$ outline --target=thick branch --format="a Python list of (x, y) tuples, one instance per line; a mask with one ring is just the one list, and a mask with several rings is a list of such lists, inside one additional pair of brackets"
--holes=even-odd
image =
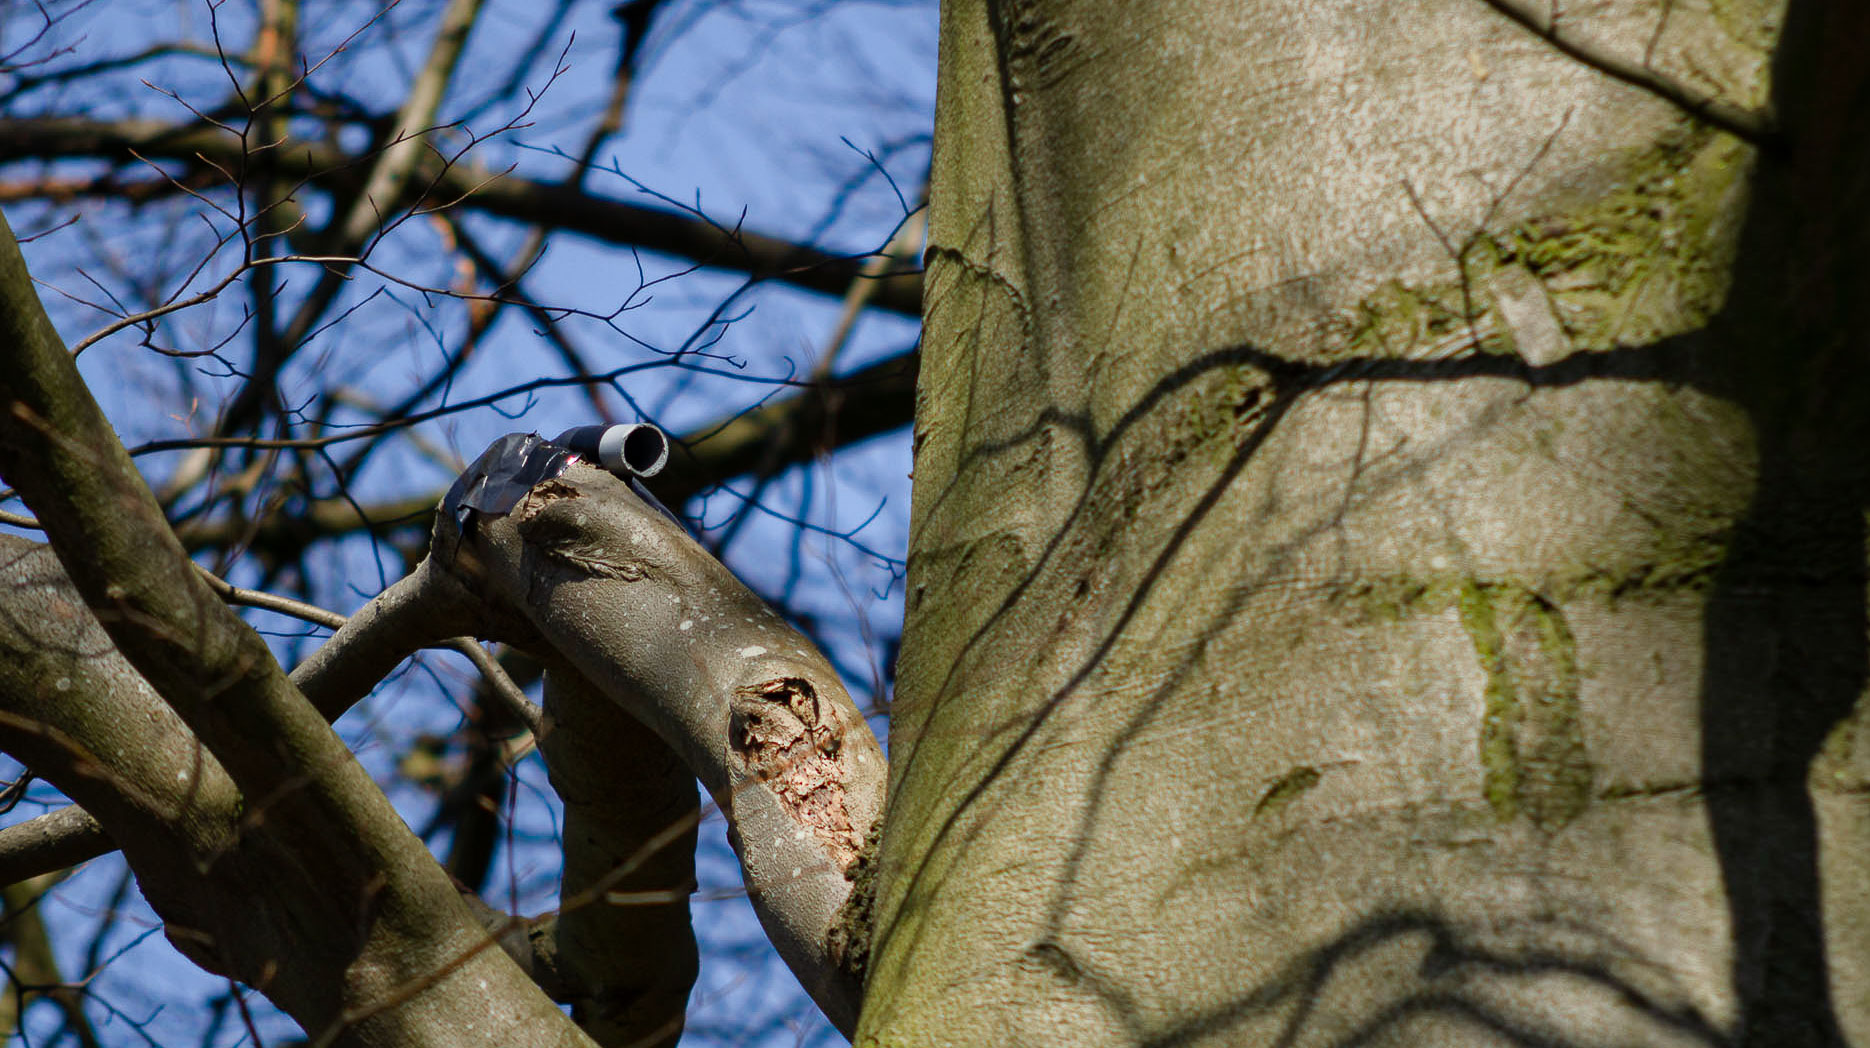
[(702, 782), (726, 815), (756, 912), (778, 951), (834, 1024), (848, 1033), (855, 1025), (864, 959), (844, 949), (863, 937), (846, 935), (844, 909), (870, 833), (882, 813), (886, 771), (878, 744), (829, 662), (684, 531), (611, 474), (575, 461), (563, 475), (534, 486), (520, 503), (497, 517), (472, 512), (457, 533), (453, 513), (441, 516), (430, 561), (454, 571), (505, 620), (518, 620), (523, 633), (501, 639), (563, 658), (631, 716), (654, 730)]
[(687, 1000), (698, 970), (698, 953), (690, 920), (689, 897), (694, 889), (694, 858), (700, 811), (694, 777), (678, 755), (660, 738), (563, 663), (554, 662), (546, 677), (546, 706), (554, 727), (539, 743), (554, 790), (564, 802), (561, 908), (550, 930), (552, 955), (574, 1016), (588, 1035), (605, 1047), (673, 1045), (681, 1033)]
[[(487, 1044), (566, 1041), (562, 1018), (488, 941), (440, 869), (334, 733), (273, 659), (263, 640), (215, 597), (166, 525), (160, 508), (79, 377), (70, 356), (40, 306), (16, 243), (0, 219), (0, 469), (45, 527), (65, 571), (122, 654), (185, 722), (251, 803), (264, 805), (268, 834), (292, 859), (270, 863), (280, 903), (302, 911), (299, 919), (329, 936), (295, 957), (245, 958), (241, 976), (264, 984), (260, 962), (313, 967), (301, 979), (279, 979), (270, 990), (324, 1043), (403, 1037), (408, 1044), (439, 1043), (433, 1011), (466, 1007), (484, 1017), (489, 997), (501, 999), (507, 1022), (481, 1023), (472, 1040)], [(511, 1023), (533, 1023), (535, 1032), (521, 1039)], [(236, 947), (216, 942), (204, 957)], [(340, 971), (315, 970), (335, 957)], [(467, 1044), (451, 1029), (448, 1044)]]
[[(42, 311), (9, 229), (0, 245), (0, 344), (9, 348), (0, 374), (0, 471), (33, 509), (76, 586), (128, 658), (221, 757), (244, 789), (261, 795), (283, 789), (306, 757), (324, 756), (317, 731), (305, 731), (308, 711), (262, 642), (214, 597), (170, 532), (159, 507), (79, 377), (72, 360)], [(258, 738), (304, 749), (294, 755), (251, 745)], [(206, 700), (225, 692), (238, 701), (215, 703)]]
[[(453, 205), (688, 259), (705, 266), (744, 272), (756, 279), (772, 279), (840, 297), (860, 274), (863, 260), (743, 230), (725, 229), (692, 215), (624, 203), (561, 185), (456, 166), (443, 171), (438, 158), (427, 156), (410, 184), (429, 185), (428, 198), (434, 206)], [(243, 146), (237, 138), (209, 125), (173, 125), (149, 120), (101, 121), (78, 118), (0, 119), (0, 156), (50, 158), (90, 157), (119, 164), (140, 157), (194, 164), (208, 162), (234, 171), (242, 160)], [(276, 175), (335, 190), (354, 192), (359, 181), (358, 166), (366, 160), (317, 143), (291, 139), (271, 148)], [(915, 317), (920, 312), (921, 274), (915, 271), (883, 277), (873, 305)]]
[[(445, 647), (469, 658), (481, 672), (489, 690), (531, 732), (542, 735), (540, 713), (492, 658), (466, 635), (477, 626), (466, 610), (475, 602), (454, 590), (452, 578), (434, 573), (425, 561), (417, 570), (386, 589), (350, 618), (332, 613), (310, 614), (306, 605), (235, 588), (203, 571), (204, 580), (228, 603), (257, 605), (315, 621), (338, 632), (290, 673), (290, 680), (328, 721), (333, 721), (362, 699), (408, 655), (421, 647)], [(116, 848), (104, 828), (76, 804), (0, 830), (0, 885), (84, 862)], [(11, 551), (18, 540), (0, 540), (0, 550)]]

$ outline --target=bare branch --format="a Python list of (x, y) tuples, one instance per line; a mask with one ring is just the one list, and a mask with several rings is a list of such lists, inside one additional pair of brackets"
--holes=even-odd
[(347, 246), (338, 253), (351, 253), (382, 226), (384, 216), (404, 197), (405, 188), (417, 171), (427, 146), (426, 135), (435, 123), (437, 112), (481, 6), (481, 0), (450, 0), (444, 11), (429, 55), (413, 82), (391, 128), (389, 144), (378, 153), (365, 182), (342, 221), (334, 226), (335, 243)]
[(20, 1032), (18, 1022), (31, 995), (41, 995), (55, 1002), (64, 1014), (67, 1028), (74, 1034), (80, 1048), (98, 1048), (100, 1042), (82, 1007), (85, 997), (82, 983), (68, 981), (61, 973), (43, 915), (43, 897), (61, 878), (47, 875), (20, 883), (8, 883), (4, 889), (5, 921), (0, 923), (0, 934), (14, 946), (14, 958), (8, 973), (10, 980), (8, 1003), (19, 1000), (21, 1007), (7, 1018), (11, 1020), (1, 1032), (9, 1039)]
[(912, 352), (891, 358), (761, 407), (732, 416), (678, 439), (669, 467), (650, 482), (657, 495), (674, 506), (713, 485), (756, 469), (769, 454), (776, 465), (788, 465), (904, 427), (912, 421), (919, 356)]
[(52, 811), (25, 822), (0, 830), (0, 884), (11, 884), (53, 871), (74, 866), (115, 850), (110, 838), (92, 816), (74, 805)]
[[(460, 201), (460, 208), (569, 231), (611, 243), (630, 245), (831, 295), (843, 295), (861, 272), (865, 256), (845, 256), (743, 230), (726, 228), (689, 214), (635, 205), (509, 174), (478, 174), (458, 167), (436, 175), (428, 169), (434, 158), (425, 158), (417, 181), (428, 180), (432, 199)], [(132, 149), (142, 156), (194, 165), (211, 161), (224, 166), (238, 164), (242, 147), (238, 138), (205, 125), (179, 125), (147, 120), (99, 121), (80, 118), (0, 119), (0, 154), (17, 157), (127, 159)], [(356, 185), (359, 159), (325, 145), (293, 139), (272, 147), (278, 174), (336, 190)], [(921, 275), (919, 271), (893, 271), (877, 279), (880, 285), (872, 300), (875, 306), (915, 317), (920, 313)]]
[[(454, 651), (469, 659), (486, 681), (492, 692), (525, 727), (535, 735), (544, 734), (540, 708), (530, 701), (502, 667), (471, 636), (457, 636), (431, 645)], [(351, 619), (308, 603), (264, 592), (236, 587), (204, 568), (198, 568), (205, 582), (228, 603), (265, 609), (340, 631)], [(406, 645), (409, 633), (396, 624), (388, 625), (378, 624), (375, 628), (384, 632), (397, 645)], [(294, 671), (293, 680), (304, 690), (320, 690), (309, 682), (313, 670)], [(349, 648), (334, 636), (335, 653), (325, 664), (335, 663), (344, 659)], [(373, 599), (372, 604), (403, 599), (401, 592), (386, 591)], [(345, 708), (362, 697), (362, 693), (348, 692), (345, 696)], [(321, 708), (335, 706), (335, 700), (327, 700)], [(432, 614), (432, 609), (422, 608), (422, 615)]]
[[(670, 465), (648, 483), (660, 499), (677, 507), (712, 486), (755, 470), (788, 466), (905, 427), (912, 421), (919, 357), (912, 351), (696, 429), (674, 440)], [(275, 562), (291, 561), (310, 543), (365, 530), (377, 532), (392, 528), (425, 533), (432, 525), (433, 511), (442, 494), (438, 491), (362, 506), (342, 498), (312, 500), (257, 522), (224, 520), (187, 522), (176, 529), (186, 548), (198, 551), (247, 541), (249, 550)]]
[[(45, 316), (9, 230), (0, 237), (0, 341), (8, 358), (0, 369), (0, 473), (15, 486), (47, 530), (67, 574), (123, 656), (181, 718), (251, 804), (263, 807), (267, 837), (286, 851), (266, 867), (277, 876), (268, 887), (277, 904), (297, 909), (302, 927), (325, 927), (334, 938), (322, 956), (311, 942), (291, 962), (307, 966), (340, 957), (321, 994), (279, 999), (322, 1042), (407, 1038), (407, 1043), (463, 1044), (461, 1029), (440, 1030), (400, 1003), (435, 990), (435, 1007), (468, 1007), (485, 1016), (488, 995), (501, 998), (504, 1020), (467, 1024), (477, 1044), (560, 1043), (571, 1033), (562, 1016), (489, 942), (438, 865), (302, 692), (286, 677), (261, 639), (201, 581)], [(225, 926), (196, 951), (203, 962), (219, 958), (248, 983), (273, 983), (262, 967), (278, 958), (230, 955), (243, 933)], [(289, 992), (281, 981), (268, 992)], [(358, 890), (370, 899), (359, 909)]]

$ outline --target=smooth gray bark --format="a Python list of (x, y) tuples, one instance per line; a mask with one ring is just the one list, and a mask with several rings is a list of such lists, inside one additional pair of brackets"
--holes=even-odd
[(1843, 2), (1559, 5), (1554, 26), (1547, 5), (1475, 0), (1121, 4), (1100, 0), (958, 0), (945, 4), (908, 598), (864, 1044), (1870, 1044), (1864, 748), (1856, 745), (1865, 667), (1863, 508), (1870, 88), (1856, 46), (1870, 31), (1862, 5)]
[[(1226, 4), (956, 0), (946, 6), (907, 623), (862, 1043), (1820, 1045), (1870, 1042), (1869, 747), (1859, 746), (1866, 659), (1864, 519), (1870, 347), (1870, 156), (1870, 9), (1845, 0), (1687, 5), (1611, 2), (1545, 13), (1515, 0)], [(55, 335), (23, 310), (23, 271), (6, 281), (8, 334), (33, 365), (2, 374), (5, 469), (23, 471), (80, 590), (110, 621), (81, 623), (42, 550), (3, 607), (34, 628), (72, 628), (62, 643), (19, 642), (6, 687), (8, 746), (83, 802), (122, 842), (185, 945), (311, 1015), (365, 1044), (461, 1043), (460, 957), (498, 982), (485, 1043), (584, 1043), (438, 892), (425, 864), (375, 860), (399, 894), (352, 964), (284, 977), (264, 967), (307, 930), (343, 929), (370, 896), (367, 860), (316, 851), (358, 820), (371, 856), (411, 854), (295, 691), (201, 595), (163, 528), (113, 529), (112, 498), (147, 517), (147, 499), (93, 417), (74, 430), (41, 393)], [(599, 717), (622, 710), (693, 769), (732, 821), (756, 904), (781, 951), (841, 1029), (857, 1018), (849, 903), (883, 799), (881, 754), (827, 665), (615, 477), (577, 465), (507, 513), (443, 534), (439, 556), (489, 633), (571, 663), (556, 689)], [(619, 842), (683, 830), (677, 811), (616, 832), (575, 875), (592, 886), (658, 850)], [(236, 921), (268, 890), (292, 901), (275, 924)], [(632, 985), (621, 965), (582, 968), (586, 991)], [(253, 704), (217, 708), (202, 695), (231, 681)], [(61, 679), (109, 703), (61, 702)], [(354, 1004), (420, 990), (366, 1016)]]
[(690, 922), (689, 897), (695, 888), (695, 846), (700, 813), (693, 774), (667, 744), (563, 663), (547, 670), (546, 709), (551, 727), (540, 741), (553, 788), (564, 803), (560, 907), (550, 928), (550, 949), (580, 1026), (603, 1046), (673, 1044), (682, 1030), (688, 997), (698, 971), (698, 951)]
[[(204, 968), (253, 984), (303, 1025), (318, 1043), (342, 1045), (589, 1044), (496, 946), (424, 851), (422, 862), (343, 882), (333, 869), (353, 861), (347, 841), (307, 832), (281, 796), (244, 795), (216, 757), (125, 659), (76, 593), (49, 547), (4, 535), (0, 550), (0, 746), (84, 806), (71, 812), (96, 818), (121, 847), (172, 944)], [(417, 935), (370, 910), (389, 906), (384, 886), (398, 878), (434, 880), (443, 892), (428, 900), (432, 915)], [(309, 675), (305, 684), (322, 699), (332, 693)]]

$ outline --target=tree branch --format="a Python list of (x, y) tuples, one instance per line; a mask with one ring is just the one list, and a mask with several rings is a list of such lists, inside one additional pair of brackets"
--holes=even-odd
[(74, 866), (114, 850), (115, 845), (96, 819), (75, 804), (0, 830), (0, 884), (12, 884), (53, 871)]
[[(707, 488), (767, 465), (779, 469), (910, 425), (920, 357), (912, 351), (699, 428), (673, 439), (670, 465), (648, 483), (663, 502), (678, 507)], [(175, 530), (190, 551), (221, 548), (246, 540), (249, 549), (273, 563), (293, 561), (309, 543), (365, 530), (396, 528), (425, 533), (433, 526), (433, 511), (442, 494), (439, 490), (385, 502), (360, 505), (343, 498), (312, 500), (259, 521), (188, 521)]]
[(673, 1045), (681, 1033), (687, 1000), (698, 970), (698, 951), (691, 924), (689, 898), (695, 887), (694, 858), (700, 813), (694, 775), (666, 742), (556, 658), (546, 673), (546, 703), (555, 727), (540, 740), (553, 789), (564, 802), (560, 909), (549, 930), (557, 980), (581, 1027), (602, 1046)]
[[(436, 158), (427, 156), (412, 183), (430, 184), (429, 199), (495, 216), (552, 227), (610, 242), (677, 256), (710, 267), (744, 272), (754, 279), (769, 279), (840, 297), (860, 274), (865, 258), (844, 256), (748, 231), (724, 228), (693, 215), (629, 204), (552, 183), (452, 167), (442, 171)], [(230, 167), (240, 162), (244, 148), (238, 138), (205, 123), (180, 125), (148, 120), (100, 121), (81, 118), (0, 119), (0, 155), (16, 158), (94, 158), (120, 164), (134, 157)], [(357, 187), (357, 166), (366, 160), (318, 143), (294, 139), (269, 147), (276, 175), (339, 191)], [(921, 273), (894, 272), (879, 278), (873, 305), (911, 316), (920, 315)]]
[(457, 576), (486, 603), (499, 640), (568, 662), (609, 701), (655, 731), (702, 783), (728, 818), (751, 901), (771, 941), (826, 1015), (848, 1035), (855, 1025), (865, 958), (849, 947), (863, 936), (847, 936), (844, 910), (873, 825), (881, 815), (887, 770), (876, 740), (827, 660), (676, 524), (611, 473), (574, 461), (562, 475), (536, 485), (505, 513), (441, 514), (428, 562)]
[[(426, 154), (431, 151), (428, 134), (480, 8), (482, 0), (449, 0), (428, 56), (390, 127), (387, 144), (375, 153), (363, 184), (357, 188), (345, 211), (327, 226), (319, 238), (321, 255), (362, 258), (373, 236), (381, 235), (389, 215), (409, 196), (409, 190)], [(258, 420), (263, 407), (276, 397), (276, 379), (287, 361), (303, 346), (346, 285), (352, 266), (341, 261), (327, 264), (282, 331), (262, 330), (251, 376), (227, 405), (218, 430), (240, 432)], [(256, 156), (272, 168), (279, 157), (273, 149), (251, 154), (243, 147), (241, 160)], [(266, 217), (276, 223), (279, 216), (269, 213)]]
[[(374, 597), (360, 613), (370, 625), (368, 632), (378, 646), (399, 651), (392, 663), (347, 671), (345, 678), (358, 682), (340, 692), (323, 678), (331, 670), (318, 667), (355, 666), (365, 630), (343, 631), (352, 618), (301, 601), (237, 587), (201, 567), (202, 577), (226, 603), (270, 610), (345, 633), (343, 642), (335, 634), (319, 651), (334, 650), (329, 658), (303, 664), (291, 673), (292, 681), (333, 721), (363, 697), (401, 661), (437, 620), (435, 599), (425, 599), (420, 587), (435, 584), (420, 570), (402, 581), (411, 585), (405, 590), (393, 586)], [(542, 714), (495, 659), (470, 636), (463, 635), (419, 645), (456, 651), (474, 664), (491, 693), (526, 729), (536, 735), (543, 735)], [(383, 612), (386, 606), (402, 611), (401, 617)]]
[(57, 1003), (80, 1048), (99, 1048), (100, 1042), (83, 1009), (84, 991), (82, 984), (69, 983), (61, 973), (42, 913), (44, 896), (57, 882), (57, 878), (45, 877), (22, 883), (10, 883), (0, 892), (5, 904), (5, 916), (0, 935), (14, 947), (14, 960), (7, 974), (12, 985), (6, 995), (9, 1011), (0, 1032), (9, 1041), (20, 1032), (19, 1021), (32, 994), (43, 996)]
[(649, 483), (660, 499), (678, 506), (706, 488), (759, 468), (769, 457), (773, 468), (809, 461), (815, 457), (903, 427), (912, 422), (919, 356), (912, 351), (869, 366), (820, 386), (809, 387), (776, 402), (723, 419), (675, 440), (670, 465)]
[[(565, 1043), (564, 1018), (489, 941), (426, 849), (253, 632), (202, 582), (42, 310), (11, 232), (0, 218), (0, 470), (43, 524), (64, 569), (121, 654), (181, 718), (251, 804), (264, 810), (266, 839), (279, 849), (265, 865), (268, 896), (325, 937), (288, 956), (241, 956), (242, 929), (223, 926), (197, 956), (227, 965), (234, 976), (263, 986), (323, 1044), (406, 1038), (405, 1044)], [(499, 999), (505, 1020), (469, 1024), (471, 1037), (424, 1012), (486, 1016), (490, 997)], [(274, 980), (269, 973), (281, 964), (304, 968), (307, 979)], [(426, 997), (424, 1008), (401, 1007), (415, 997)]]

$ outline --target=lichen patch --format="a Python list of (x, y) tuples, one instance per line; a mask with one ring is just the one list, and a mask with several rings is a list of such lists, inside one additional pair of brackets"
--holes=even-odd
[(819, 700), (815, 687), (803, 677), (781, 677), (739, 689), (733, 694), (731, 744), (748, 773), (775, 793), (793, 819), (827, 846), (840, 869), (848, 869), (856, 860), (863, 840), (851, 822), (845, 798), (849, 772), (841, 755), (844, 726), (833, 705)]

